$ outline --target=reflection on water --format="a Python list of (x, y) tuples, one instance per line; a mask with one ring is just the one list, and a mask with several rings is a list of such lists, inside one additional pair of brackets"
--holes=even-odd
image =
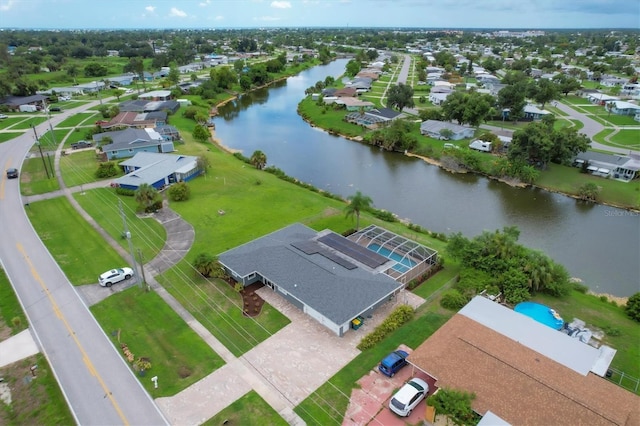
[(640, 217), (613, 208), (582, 203), (568, 197), (533, 188), (519, 189), (472, 174), (452, 174), (418, 159), (390, 153), (323, 132), (311, 127), (298, 116), (296, 110), (306, 88), (329, 75), (337, 77), (344, 71), (346, 60), (338, 60), (327, 66), (317, 67), (280, 83), (275, 88), (258, 90), (220, 108), (220, 118), (216, 118), (216, 134), (227, 146), (244, 151), (247, 156), (259, 148), (267, 155), (269, 165), (274, 165), (289, 175), (347, 198), (358, 190), (372, 197), (375, 207), (387, 210), (433, 231), (450, 233), (459, 231), (469, 236), (515, 224), (521, 231), (520, 241), (527, 246), (542, 250), (566, 266), (572, 275), (582, 278), (593, 290), (627, 296), (640, 290)]

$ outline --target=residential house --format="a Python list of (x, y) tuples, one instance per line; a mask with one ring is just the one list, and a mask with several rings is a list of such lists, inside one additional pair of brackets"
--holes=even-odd
[(133, 112), (121, 112), (116, 116), (112, 118), (109, 122), (99, 124), (104, 129), (108, 129), (129, 127), (140, 128), (153, 128), (165, 125), (167, 121), (167, 113), (164, 111), (156, 111), (154, 112), (145, 113)]
[(25, 97), (19, 96), (8, 96), (0, 100), (0, 105), (3, 105), (14, 111), (18, 111), (22, 105), (33, 105), (39, 108), (41, 108), (43, 104), (47, 97), (41, 94), (26, 96)]
[(613, 87), (624, 86), (628, 81), (628, 79), (626, 79), (615, 77), (610, 77), (608, 78), (603, 78), (600, 80), (600, 84), (605, 87)]
[(640, 97), (640, 84), (638, 83), (625, 83), (622, 87), (621, 94), (636, 98)]
[(108, 79), (109, 83), (114, 84), (120, 86), (128, 86), (133, 84), (135, 79), (136, 75), (132, 73), (128, 73), (120, 76), (109, 77)]
[(542, 119), (543, 117), (552, 113), (548, 111), (540, 109), (536, 106), (531, 104), (527, 104), (523, 109), (524, 117), (525, 120), (531, 120), (536, 121)]
[[(160, 134), (153, 129), (148, 128), (140, 129), (129, 128), (124, 130), (101, 133), (93, 135), (93, 139), (96, 145), (100, 147), (106, 159), (110, 160), (131, 157), (140, 152), (167, 153), (175, 151), (173, 141), (168, 141)], [(106, 138), (110, 138), (110, 142), (105, 144), (101, 141)]]
[(166, 101), (172, 99), (171, 92), (170, 90), (157, 90), (138, 95), (138, 99), (142, 100), (153, 101)]
[[(459, 140), (474, 137), (475, 129), (457, 124), (435, 120), (428, 120), (421, 123), (420, 130), (422, 135), (436, 139), (443, 140)], [(450, 136), (446, 138), (443, 134), (443, 131), (445, 134), (450, 132)]]
[(452, 93), (451, 91), (442, 93), (443, 92), (434, 92), (432, 91), (429, 95), (428, 100), (434, 105), (440, 106), (445, 100), (446, 102), (447, 97)]
[(136, 190), (141, 184), (147, 184), (157, 189), (161, 189), (174, 183), (183, 181), (186, 182), (195, 178), (202, 172), (198, 165), (197, 157), (193, 156), (166, 154), (147, 152), (138, 152), (133, 158), (123, 161), (120, 165), (124, 170), (126, 174), (113, 182), (113, 186), (131, 190)]
[(628, 115), (635, 116), (636, 113), (640, 112), (640, 106), (634, 103), (623, 101), (618, 100), (614, 100), (606, 103), (606, 107), (613, 113), (619, 115)]
[(503, 420), (486, 424), (503, 424), (543, 426), (568, 424), (609, 425), (640, 425), (640, 397), (603, 378), (616, 351), (602, 346), (598, 349), (564, 333), (547, 326), (509, 308), (481, 296), (476, 296), (472, 300), (409, 355), (407, 359), (411, 366), (437, 379), (436, 386), (475, 394), (475, 398), (471, 401), (472, 409), (482, 416), (489, 412)]
[(360, 99), (352, 97), (343, 97), (341, 98), (336, 98), (333, 102), (340, 105), (344, 105), (347, 111), (370, 111), (375, 108), (375, 104), (369, 101), (360, 100)]
[(371, 129), (379, 127), (401, 116), (401, 113), (388, 108), (376, 108), (364, 112), (364, 114), (357, 112), (348, 113), (345, 117), (345, 121), (363, 126)]
[(355, 88), (351, 87), (346, 87), (338, 89), (337, 89), (333, 92), (332, 96), (339, 97), (353, 97), (357, 96), (357, 93)]
[(604, 177), (611, 176), (616, 179), (627, 182), (636, 178), (640, 177), (640, 155), (630, 153), (628, 156), (615, 154), (606, 154), (593, 151), (587, 151), (578, 154), (573, 161), (574, 165), (580, 167), (586, 162), (590, 168), (589, 172)]
[[(318, 232), (300, 223), (296, 223), (217, 255), (218, 260), (230, 277), (245, 287), (259, 281), (337, 335), (342, 336), (350, 330), (353, 320), (359, 317), (365, 321), (380, 306), (394, 299), (404, 286), (399, 275), (410, 271), (422, 274), (436, 262), (438, 253), (412, 241), (376, 226), (366, 228), (352, 235), (348, 238), (328, 230)], [(404, 264), (379, 253), (384, 249), (394, 252), (403, 259)], [(388, 249), (390, 238), (394, 241), (393, 249)]]
[(79, 84), (75, 86), (75, 87), (79, 89), (84, 93), (97, 93), (100, 91), (105, 90), (106, 86), (104, 82), (102, 81), (94, 81), (89, 83)]
[(600, 93), (592, 93), (587, 96), (587, 100), (588, 99), (590, 103), (605, 106), (608, 102), (621, 100), (619, 99), (621, 98), (614, 96), (612, 96)]

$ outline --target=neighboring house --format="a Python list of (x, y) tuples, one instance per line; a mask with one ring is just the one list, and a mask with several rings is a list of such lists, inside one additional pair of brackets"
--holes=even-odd
[(636, 112), (634, 116), (634, 120), (637, 121), (639, 121), (640, 123), (640, 112)]
[(94, 81), (89, 83), (79, 84), (75, 86), (78, 89), (82, 90), (83, 93), (97, 93), (103, 90), (107, 87), (103, 81)]
[(576, 91), (576, 95), (582, 97), (589, 99), (590, 95), (598, 95), (602, 93), (599, 90), (595, 89), (583, 88), (581, 88)]
[(474, 394), (475, 398), (471, 402), (473, 410), (481, 415), (491, 412), (501, 420), (495, 418), (486, 424), (538, 425), (542, 426), (571, 424), (598, 425), (640, 425), (640, 397), (603, 378), (616, 351), (602, 346), (598, 349), (534, 320), (507, 307), (481, 296), (476, 296), (407, 357), (410, 365), (437, 379), (436, 386)]
[(539, 120), (543, 117), (552, 113), (548, 111), (540, 109), (536, 106), (531, 104), (527, 104), (523, 109), (524, 117), (525, 120), (531, 120), (535, 121)]
[[(232, 278), (244, 286), (259, 282), (270, 288), (292, 304), (339, 336), (343, 336), (350, 328), (353, 320), (359, 317), (365, 318), (373, 313), (377, 308), (391, 300), (401, 291), (405, 285), (391, 276), (412, 271), (422, 274), (436, 263), (438, 253), (419, 244), (378, 227), (369, 227), (347, 238), (328, 230), (318, 232), (300, 223), (296, 223), (217, 255), (218, 260)], [(379, 253), (384, 250), (396, 253), (397, 262)]]
[(158, 111), (154, 112), (145, 113), (131, 112), (121, 112), (108, 122), (100, 125), (103, 129), (131, 127), (138, 128), (153, 128), (165, 125), (167, 121), (167, 113), (164, 111)]
[(609, 77), (611, 78), (605, 78), (601, 79), (600, 84), (605, 87), (611, 87), (624, 86), (628, 81), (628, 79), (619, 78), (613, 77)]
[[(129, 128), (124, 130), (101, 133), (93, 135), (93, 139), (97, 146), (99, 146), (108, 160), (131, 157), (140, 152), (167, 153), (175, 151), (173, 141), (168, 141), (160, 134), (153, 129), (139, 129)], [(111, 142), (105, 145), (101, 141), (106, 137), (110, 138)]]
[(155, 128), (156, 132), (158, 132), (165, 140), (170, 141), (175, 141), (182, 140), (179, 131), (174, 127), (170, 125), (163, 125)]
[(447, 98), (451, 93), (451, 91), (443, 93), (441, 92), (434, 92), (432, 91), (429, 95), (429, 102), (430, 102), (434, 105), (440, 106)]
[(606, 105), (609, 110), (613, 113), (619, 115), (628, 115), (635, 116), (635, 114), (640, 112), (640, 106), (636, 104), (624, 101), (609, 101)]
[(623, 95), (627, 95), (632, 97), (636, 97), (640, 96), (640, 84), (636, 83), (627, 83), (622, 86), (621, 94)]
[(347, 111), (370, 111), (375, 108), (375, 104), (369, 101), (364, 101), (357, 98), (349, 97), (344, 97), (342, 98), (336, 98), (333, 102), (337, 104), (344, 105)]
[(485, 83), (485, 88), (489, 90), (491, 95), (493, 96), (497, 96), (500, 91), (501, 90), (508, 85), (500, 83)]
[(46, 99), (46, 96), (39, 94), (35, 95), (23, 97), (19, 96), (8, 96), (0, 100), (0, 105), (5, 105), (11, 110), (18, 111), (22, 105), (33, 105), (39, 108), (42, 108), (43, 103)]
[(193, 156), (189, 156), (146, 152), (139, 152), (132, 158), (124, 161), (119, 165), (123, 167), (126, 174), (113, 182), (114, 186), (135, 191), (141, 184), (147, 184), (152, 186), (157, 189), (161, 189), (176, 182), (188, 181), (198, 176), (201, 172), (197, 163), (197, 157)]
[(356, 88), (350, 87), (343, 87), (345, 88), (341, 88), (334, 91), (332, 96), (341, 97), (353, 97), (357, 96)]
[(180, 103), (174, 100), (164, 101), (151, 101), (140, 99), (136, 100), (132, 100), (121, 102), (119, 105), (120, 112), (144, 112), (165, 111), (175, 113), (180, 107)]
[(171, 91), (167, 90), (157, 90), (138, 95), (138, 99), (142, 100), (153, 101), (164, 101), (171, 100), (172, 96), (171, 95)]
[(574, 160), (574, 165), (579, 166), (586, 162), (591, 168), (590, 173), (605, 177), (608, 176), (613, 176), (613, 178), (627, 182), (636, 178), (640, 177), (640, 155), (630, 153), (627, 157), (623, 155), (606, 154), (593, 151), (587, 151), (578, 154)]
[(365, 112), (362, 114), (359, 112), (351, 112), (344, 117), (346, 121), (369, 128), (376, 128), (401, 116), (401, 113), (388, 108), (376, 108)]
[(132, 84), (133, 84), (135, 78), (135, 74), (131, 73), (119, 76), (109, 77), (108, 80), (111, 84), (114, 84), (120, 86), (128, 86)]
[(474, 128), (459, 125), (452, 123), (435, 120), (428, 120), (421, 123), (420, 130), (421, 134), (436, 139), (442, 140), (446, 138), (442, 135), (442, 131), (446, 129), (450, 131), (452, 135), (447, 139), (454, 140), (459, 140), (473, 137), (475, 132)]
[(43, 91), (38, 91), (38, 94), (49, 95), (54, 93), (59, 96), (68, 96), (70, 97), (74, 95), (83, 95), (84, 93), (82, 89), (74, 86), (72, 87), (56, 87)]
[(612, 96), (601, 93), (592, 93), (587, 96), (587, 100), (588, 99), (590, 103), (599, 105), (604, 106), (607, 102), (616, 101), (620, 100), (620, 98), (615, 96)]

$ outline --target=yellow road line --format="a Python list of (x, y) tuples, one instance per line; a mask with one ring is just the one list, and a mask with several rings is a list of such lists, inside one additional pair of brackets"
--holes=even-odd
[(20, 243), (16, 243), (17, 247), (20, 252), (28, 264), (34, 279), (38, 282), (48, 298), (56, 315), (64, 324), (69, 334), (73, 339), (81, 353), (85, 364), (91, 375), (97, 379), (105, 393), (105, 396), (109, 398), (119, 416), (122, 420), (124, 425), (130, 425), (112, 394), (95, 368), (88, 355), (77, 337), (75, 332), (70, 325), (50, 292), (40, 277), (33, 264)]
[[(0, 200), (4, 199), (5, 187), (6, 180), (7, 180), (5, 171), (3, 171), (3, 175), (0, 181)], [(5, 169), (6, 170), (9, 166), (11, 163), (11, 159), (10, 159), (6, 162), (4, 170)]]

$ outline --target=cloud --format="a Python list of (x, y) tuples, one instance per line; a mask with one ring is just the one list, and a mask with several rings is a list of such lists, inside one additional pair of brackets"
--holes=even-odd
[(182, 10), (172, 7), (170, 10), (169, 16), (172, 17), (177, 17), (182, 18), (187, 17), (187, 13)]
[(199, 6), (204, 7), (209, 6), (207, 5), (211, 4), (211, 0), (206, 0), (204, 1), (200, 3), (199, 2)]
[(155, 11), (156, 7), (154, 6), (146, 6), (145, 9), (147, 12), (153, 13)]
[(9, 0), (6, 2), (0, 3), (0, 10), (3, 11), (8, 11), (12, 8), (15, 3), (15, 1), (13, 0)]
[(290, 2), (288, 1), (272, 1), (270, 5), (271, 7), (276, 8), (283, 9), (287, 9), (292, 7)]
[(216, 21), (220, 21), (224, 19), (224, 16), (220, 15), (218, 15), (214, 18)]
[(262, 16), (260, 17), (254, 17), (253, 20), (258, 21), (277, 21), (281, 19), (279, 17), (267, 16)]

